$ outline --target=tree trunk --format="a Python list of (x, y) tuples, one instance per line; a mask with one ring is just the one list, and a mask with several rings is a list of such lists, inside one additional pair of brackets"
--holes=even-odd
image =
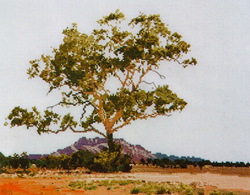
[(109, 133), (107, 134), (108, 142), (108, 147), (110, 152), (114, 152), (115, 148), (114, 147), (113, 134), (114, 133)]

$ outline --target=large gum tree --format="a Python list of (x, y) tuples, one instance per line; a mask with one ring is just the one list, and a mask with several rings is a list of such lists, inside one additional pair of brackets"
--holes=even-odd
[[(74, 132), (81, 133), (93, 131), (105, 137), (108, 141), (109, 148), (112, 152), (113, 144), (113, 133), (135, 120), (153, 118), (163, 115), (169, 116), (173, 111), (180, 111), (185, 107), (187, 103), (170, 90), (168, 85), (157, 86), (146, 76), (150, 73), (156, 74), (161, 78), (165, 77), (159, 73), (159, 66), (165, 64), (161, 61), (173, 62), (184, 67), (191, 65), (196, 65), (197, 61), (193, 58), (189, 59), (182, 59), (184, 55), (190, 51), (190, 44), (182, 40), (182, 36), (175, 32), (171, 33), (168, 28), (161, 20), (159, 15), (146, 15), (142, 13), (137, 17), (132, 19), (127, 25), (124, 25), (125, 17), (123, 13), (118, 10), (116, 12), (109, 15), (98, 21), (100, 28), (95, 30), (89, 35), (78, 31), (77, 25), (73, 23), (71, 28), (67, 28), (63, 31), (64, 37), (63, 42), (57, 49), (53, 49), (52, 55), (42, 55), (40, 59), (30, 61), (31, 65), (27, 73), (31, 78), (39, 77), (49, 85), (49, 93), (53, 90), (62, 90), (62, 99), (55, 105), (49, 106), (42, 114), (34, 107), (29, 111), (20, 107), (15, 107), (11, 112), (8, 117), (10, 127), (26, 125), (27, 129), (35, 128), (39, 134), (44, 133), (57, 133), (65, 131), (69, 129)], [(77, 107), (81, 107), (82, 111), (78, 117), (69, 113), (62, 116), (54, 110), (59, 106), (64, 106), (72, 108)], [(104, 129), (100, 129), (98, 124), (102, 124)]]

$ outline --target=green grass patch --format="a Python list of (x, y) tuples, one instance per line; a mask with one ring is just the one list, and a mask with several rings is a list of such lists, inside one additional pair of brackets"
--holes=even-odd
[(96, 190), (97, 188), (98, 187), (94, 185), (92, 186), (86, 186), (85, 185), (84, 190)]
[[(191, 195), (204, 195), (205, 193), (204, 189), (202, 188), (197, 188), (197, 185), (193, 183), (189, 185), (183, 184), (184, 183), (174, 184), (176, 185), (169, 183), (171, 182), (150, 182), (135, 180), (119, 180), (113, 179), (111, 180), (94, 180), (87, 183), (86, 180), (80, 181), (71, 181), (69, 184), (70, 189), (73, 190), (84, 188), (84, 190), (95, 190), (100, 186), (105, 186), (107, 191), (108, 190), (115, 189), (122, 187), (120, 186), (125, 186), (130, 185), (130, 187), (126, 187), (123, 189), (131, 189), (129, 194), (136, 194), (141, 193), (149, 195), (150, 194), (154, 195), (157, 194), (170, 194)], [(223, 193), (217, 190), (216, 190), (212, 192), (208, 195), (238, 195), (238, 194), (231, 192), (225, 192)]]
[(71, 187), (73, 189), (78, 189), (82, 188), (86, 186), (86, 181), (85, 180), (83, 181), (72, 181), (69, 183), (69, 187)]

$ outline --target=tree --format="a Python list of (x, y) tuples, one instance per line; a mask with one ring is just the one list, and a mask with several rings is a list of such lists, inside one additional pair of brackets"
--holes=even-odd
[(25, 172), (26, 170), (29, 166), (30, 160), (28, 158), (27, 152), (23, 152), (20, 156), (19, 160), (20, 162), (20, 168), (22, 168)]
[[(62, 90), (62, 99), (56, 105), (48, 106), (43, 115), (34, 107), (29, 111), (19, 106), (14, 108), (9, 115), (8, 118), (11, 127), (24, 125), (28, 128), (34, 127), (39, 134), (44, 133), (57, 133), (65, 131), (69, 129), (74, 132), (82, 133), (93, 131), (103, 136), (108, 140), (109, 150), (112, 152), (114, 146), (113, 141), (113, 133), (134, 121), (140, 119), (144, 119), (155, 118), (159, 116), (170, 116), (172, 112), (183, 110), (187, 103), (170, 90), (168, 85), (158, 86), (152, 81), (147, 80), (149, 73), (157, 74), (162, 79), (165, 77), (157, 71), (162, 61), (171, 61), (184, 67), (191, 65), (196, 65), (197, 61), (194, 58), (182, 60), (183, 55), (190, 51), (190, 44), (182, 40), (182, 36), (175, 32), (171, 33), (168, 28), (161, 20), (159, 15), (146, 15), (142, 13), (137, 17), (132, 19), (126, 28), (123, 24), (125, 17), (123, 13), (118, 10), (116, 12), (104, 17), (98, 21), (100, 28), (93, 30), (92, 34), (88, 35), (78, 31), (77, 25), (73, 23), (71, 28), (66, 28), (63, 32), (64, 36), (63, 43), (57, 48), (53, 49), (52, 55), (42, 55), (40, 59), (30, 61), (31, 65), (27, 73), (30, 78), (39, 77), (49, 85), (48, 95), (53, 90)], [(81, 107), (82, 111), (78, 119), (70, 113), (62, 116), (54, 108), (59, 106), (74, 107)], [(104, 128), (99, 128), (98, 124), (102, 124)]]
[(98, 153), (96, 155), (94, 159), (94, 163), (98, 165), (102, 169), (97, 171), (102, 172), (112, 172), (117, 171), (117, 167), (120, 165), (121, 151), (121, 145), (114, 143), (115, 145), (113, 149), (114, 151), (112, 152), (108, 150), (102, 150)]
[(0, 170), (5, 164), (6, 158), (0, 151)]
[(109, 149), (110, 148), (103, 147), (103, 148), (100, 152), (95, 155), (94, 159), (94, 163), (90, 168), (91, 170), (101, 172), (115, 172), (117, 171), (128, 172), (132, 169), (131, 162), (131, 157), (127, 154), (123, 155), (122, 152), (122, 148), (121, 144), (115, 143), (114, 141), (113, 145), (113, 149), (112, 153)]
[(74, 153), (71, 155), (70, 166), (75, 169), (79, 167), (91, 168), (90, 167), (93, 163), (94, 165), (94, 159), (95, 155), (92, 153), (86, 150), (87, 151), (83, 150), (80, 149), (80, 150), (75, 153)]
[(17, 169), (20, 165), (20, 156), (18, 154), (14, 153), (13, 156), (13, 157), (8, 158), (10, 159), (9, 162), (10, 160), (10, 164), (13, 169)]
[(147, 165), (152, 164), (153, 160), (151, 158), (147, 158)]
[(153, 165), (157, 167), (160, 165), (160, 159), (157, 158), (153, 160)]
[(146, 164), (144, 163), (146, 163), (144, 158), (141, 158), (140, 161), (141, 164), (144, 165)]
[(180, 166), (180, 168), (187, 168), (187, 161), (186, 161), (183, 159), (176, 159), (174, 162)]

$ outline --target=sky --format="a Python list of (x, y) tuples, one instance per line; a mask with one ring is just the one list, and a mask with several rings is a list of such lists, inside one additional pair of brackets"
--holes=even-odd
[(90, 138), (97, 137), (96, 133), (77, 134), (67, 131), (56, 135), (52, 134), (46, 134), (38, 135), (35, 129), (28, 130), (24, 127), (11, 128), (4, 126), (5, 119), (15, 106), (26, 108), (34, 106), (42, 110), (61, 101), (56, 91), (46, 96), (49, 88), (41, 79), (28, 79), (27, 70), (30, 66), (29, 61), (40, 58), (41, 54), (51, 54), (51, 47), (57, 48), (63, 40), (62, 31), (74, 22), (78, 24), (79, 31), (90, 34), (98, 25), (96, 21), (119, 8), (128, 20), (138, 16), (140, 12), (147, 14), (160, 14), (162, 20), (172, 32), (177, 32), (182, 35), (184, 40), (191, 44), (191, 50), (190, 55), (196, 58), (199, 63), (195, 66), (191, 66), (185, 69), (178, 65), (165, 63), (159, 71), (166, 77), (165, 79), (149, 78), (157, 84), (168, 84), (171, 90), (189, 103), (181, 113), (173, 113), (171, 117), (161, 117), (135, 122), (113, 134), (117, 138), (123, 138), (131, 144), (140, 144), (146, 149), (154, 153), (159, 152), (169, 155), (201, 157), (213, 161), (239, 161), (250, 162), (250, 89), (250, 4), (249, 0), (205, 0), (201, 1), (195, 0), (128, 0), (124, 1), (116, 0), (94, 0), (90, 1), (84, 0), (0, 0), (0, 138), (0, 151), (6, 156), (16, 153), (20, 154), (25, 151), (29, 154), (47, 154), (70, 145), (83, 136)]

